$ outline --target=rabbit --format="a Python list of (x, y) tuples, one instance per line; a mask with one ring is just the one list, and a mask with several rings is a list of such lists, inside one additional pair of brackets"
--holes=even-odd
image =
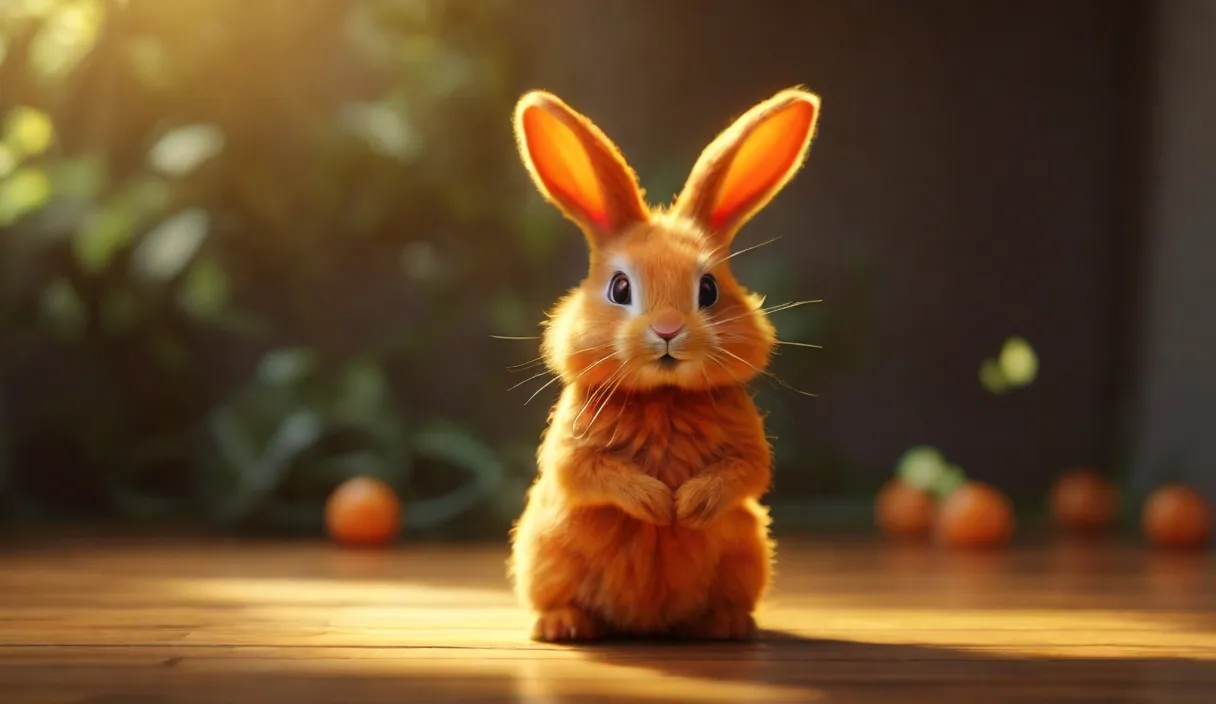
[(530, 638), (543, 642), (593, 641), (612, 637), (742, 641), (756, 639), (755, 609), (769, 586), (775, 551), (767, 508), (759, 502), (771, 483), (771, 447), (747, 384), (764, 370), (776, 343), (775, 330), (762, 307), (763, 298), (740, 285), (729, 270), (730, 246), (737, 232), (784, 187), (803, 164), (817, 126), (821, 99), (800, 87), (783, 90), (745, 112), (704, 150), (671, 207), (651, 208), (622, 154), (597, 126), (549, 91), (535, 90), (521, 96), (513, 116), (520, 157), (539, 193), (581, 229), (590, 248), (587, 278), (561, 298), (542, 325), (542, 358), (563, 385), (537, 452), (538, 469), (521, 514), (511, 528), (508, 574), (520, 603), (536, 617)]

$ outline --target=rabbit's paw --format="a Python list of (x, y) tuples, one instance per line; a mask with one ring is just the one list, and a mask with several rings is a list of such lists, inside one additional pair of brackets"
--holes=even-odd
[(675, 511), (673, 496), (669, 487), (658, 479), (645, 475), (639, 475), (631, 479), (627, 488), (623, 493), (623, 506), (628, 514), (637, 519), (655, 525), (672, 525)]
[(688, 638), (700, 640), (725, 641), (754, 641), (757, 635), (757, 627), (752, 613), (742, 610), (723, 609), (708, 612), (682, 629), (681, 634)]
[(720, 514), (725, 505), (721, 483), (715, 476), (702, 476), (693, 478), (679, 487), (675, 493), (676, 520), (682, 525), (697, 528), (706, 525)]
[(602, 637), (602, 630), (593, 618), (583, 610), (572, 606), (568, 606), (547, 611), (538, 617), (533, 628), (532, 639), (543, 642), (566, 642), (595, 640)]

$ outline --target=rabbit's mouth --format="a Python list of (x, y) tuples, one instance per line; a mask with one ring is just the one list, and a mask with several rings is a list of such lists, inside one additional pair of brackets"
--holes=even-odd
[(681, 360), (673, 356), (670, 353), (666, 353), (657, 359), (657, 364), (661, 367), (667, 369), (671, 369), (680, 364)]

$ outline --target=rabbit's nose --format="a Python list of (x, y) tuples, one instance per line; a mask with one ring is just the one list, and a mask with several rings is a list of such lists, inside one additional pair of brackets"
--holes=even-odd
[(666, 341), (669, 341), (678, 335), (682, 330), (684, 326), (684, 322), (683, 317), (675, 310), (671, 308), (667, 308), (657, 313), (652, 317), (650, 327), (659, 337)]

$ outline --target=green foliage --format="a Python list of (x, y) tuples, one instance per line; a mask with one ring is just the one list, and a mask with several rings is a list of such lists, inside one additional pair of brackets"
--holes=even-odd
[[(481, 313), (495, 309), (502, 325), (521, 325), (546, 294), (486, 275), (489, 266), (527, 273), (548, 268), (556, 233), (536, 229), (518, 191), (503, 186), (517, 169), (505, 118), (519, 89), (512, 81), (518, 49), (504, 25), (516, 11), (503, 0), (258, 0), (14, 0), (0, 5), (0, 289), (0, 367), (8, 381), (12, 433), (0, 441), (0, 489), (27, 502), (62, 503), (61, 487), (38, 488), (39, 437), (61, 437), (73, 486), (98, 486), (102, 511), (135, 519), (191, 514), (229, 527), (317, 530), (325, 496), (340, 480), (363, 473), (384, 478), (405, 498), (408, 529), (437, 532), (457, 522), (499, 530), (498, 492), (508, 473), (492, 433), (475, 396), (453, 404), (435, 403), (454, 349), (492, 325)], [(53, 393), (17, 397), (16, 380), (71, 371)], [(368, 300), (397, 301), (394, 316), (357, 324)], [(444, 419), (458, 414), (469, 422), (459, 427)]]
[(979, 374), (980, 382), (989, 392), (999, 395), (1015, 389), (1027, 386), (1033, 382), (1037, 375), (1039, 364), (1037, 354), (1031, 345), (1021, 336), (1012, 336), (1005, 341), (997, 358), (987, 359), (982, 363)]
[(962, 469), (956, 465), (949, 463), (937, 448), (929, 446), (916, 446), (906, 451), (897, 463), (896, 475), (910, 485), (941, 497), (946, 496), (967, 480)]

